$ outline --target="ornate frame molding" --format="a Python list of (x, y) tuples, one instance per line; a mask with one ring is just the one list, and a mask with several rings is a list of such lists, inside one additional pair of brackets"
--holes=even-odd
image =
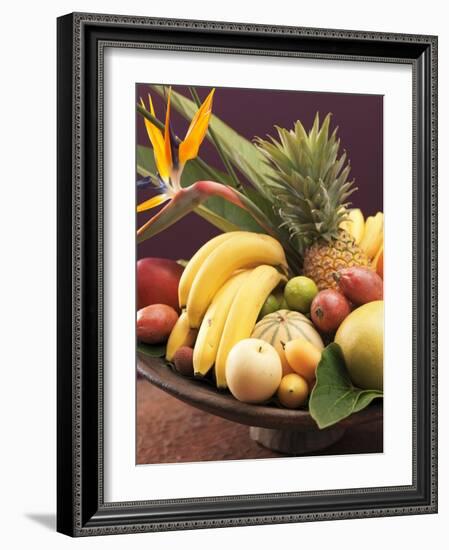
[[(58, 24), (58, 320), (58, 531), (77, 536), (187, 529), (428, 513), (437, 511), (437, 38), (432, 36), (275, 26), (78, 13), (61, 17)], [(413, 68), (413, 107), (414, 267), (414, 318), (413, 367), (414, 371), (413, 482), (412, 486), (286, 494), (240, 495), (235, 497), (111, 503), (104, 503), (102, 462), (103, 390), (102, 290), (103, 196), (103, 54), (105, 46), (260, 55), (302, 57), (411, 64)], [(255, 501), (276, 502), (293, 499), (308, 499), (311, 511), (301, 510), (274, 514), (261, 513)], [(86, 101), (96, 102), (95, 141), (98, 145), (95, 158), (86, 158), (86, 137), (93, 129), (86, 128), (83, 111)], [(421, 352), (426, 360), (426, 381), (430, 406), (424, 418), (418, 417), (418, 371)], [(95, 297), (98, 321), (96, 342), (86, 341), (86, 300)], [(137, 29), (163, 32), (171, 41), (130, 40), (128, 35)], [(188, 509), (194, 504), (203, 506), (223, 504), (222, 517), (209, 517), (196, 511), (188, 518)], [(176, 43), (176, 30), (196, 40), (204, 33), (206, 37), (201, 45)], [(87, 408), (97, 414), (96, 434), (86, 430), (84, 418)], [(290, 49), (293, 43), (288, 42), (286, 50), (270, 40), (282, 37), (300, 41), (307, 49)], [(86, 231), (96, 239), (95, 272), (91, 274), (93, 251), (85, 244)], [(209, 35), (219, 42), (221, 36), (238, 45), (216, 46), (206, 42)], [(152, 507), (173, 506), (172, 513), (164, 517), (151, 511)], [(426, 465), (417, 460), (418, 446), (426, 444)], [(110, 37), (89, 39), (88, 34), (105, 29)], [(95, 201), (95, 213), (85, 214), (86, 198)], [(328, 509), (318, 500), (323, 497), (339, 505), (334, 510)], [(95, 375), (87, 375), (86, 360), (96, 361)], [(331, 40), (338, 44), (339, 54), (325, 51)], [(96, 189), (86, 191), (87, 180), (96, 178)], [(242, 47), (240, 42), (258, 41), (261, 47)], [(417, 432), (417, 420), (427, 427), (428, 433)], [(426, 313), (424, 323), (417, 323), (417, 311)], [(390, 496), (383, 505), (378, 498), (379, 491)], [(86, 460), (86, 452), (96, 453), (96, 460)], [(69, 120), (73, 129), (69, 140), (66, 131)], [(228, 517), (232, 504), (236, 504), (234, 517)], [(88, 488), (85, 482), (93, 480), (96, 488)]]

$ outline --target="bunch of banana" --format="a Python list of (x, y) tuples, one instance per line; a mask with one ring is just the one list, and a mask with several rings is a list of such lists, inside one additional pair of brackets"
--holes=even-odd
[(186, 306), (186, 310), (191, 328), (198, 328), (208, 308), (217, 292), (234, 273), (238, 270), (263, 264), (277, 266), (286, 272), (287, 264), (283, 249), (279, 242), (268, 235), (249, 232), (229, 232), (225, 237), (221, 235), (210, 241), (195, 254), (184, 271), (179, 284), (180, 307)]
[(283, 249), (278, 241), (267, 235), (249, 232), (239, 231), (222, 234), (212, 239), (199, 249), (189, 262), (180, 279), (178, 290), (180, 307), (185, 308), (170, 336), (167, 347), (167, 359), (171, 360), (176, 350), (187, 342), (191, 342), (198, 331), (194, 347), (193, 362), (195, 374), (204, 375), (215, 365), (216, 378), (218, 387), (226, 388), (225, 366), (228, 353), (235, 343), (250, 336), (256, 323), (259, 312), (268, 296), (284, 277), (281, 272), (287, 272), (287, 263)]
[(378, 258), (383, 248), (383, 233), (384, 217), (382, 212), (378, 212), (375, 216), (369, 216), (365, 222), (363, 214), (360, 209), (352, 209), (348, 211), (348, 219), (341, 223), (340, 228), (351, 234), (354, 239), (356, 244), (363, 250), (372, 261), (375, 268)]
[(366, 219), (363, 237), (360, 243), (360, 247), (364, 250), (368, 257), (373, 260), (383, 246), (383, 233), (384, 217), (382, 212), (378, 212), (375, 216), (370, 216)]

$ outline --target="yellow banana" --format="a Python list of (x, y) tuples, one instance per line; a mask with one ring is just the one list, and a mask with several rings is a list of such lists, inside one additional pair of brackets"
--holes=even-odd
[(358, 244), (361, 242), (364, 232), (365, 226), (365, 222), (363, 214), (360, 209), (351, 209), (347, 211), (348, 219), (344, 221), (340, 224), (340, 228), (348, 232), (354, 239), (356, 244)]
[(364, 234), (359, 246), (367, 255), (371, 260), (375, 257), (379, 249), (383, 243), (383, 212), (379, 212), (374, 216), (369, 216), (366, 221)]
[(377, 252), (372, 262), (372, 265), (373, 267), (376, 271), (377, 273), (377, 266), (379, 259), (380, 256), (383, 251), (383, 243), (382, 243)]
[(286, 270), (287, 266), (285, 255), (281, 245), (276, 239), (264, 234), (247, 232), (221, 243), (206, 259), (197, 273), (189, 293), (186, 308), (191, 328), (198, 328), (205, 313), (213, 298), (217, 292), (236, 270), (259, 264), (266, 264), (280, 266)]
[(181, 276), (178, 287), (178, 293), (179, 305), (182, 309), (186, 305), (189, 292), (195, 276), (206, 259), (215, 248), (220, 244), (239, 235), (246, 233), (237, 231), (220, 234), (204, 244), (194, 255), (190, 260), (184, 270)]
[(182, 312), (173, 328), (168, 340), (166, 350), (166, 359), (171, 362), (176, 352), (180, 347), (187, 346), (191, 347), (194, 343), (197, 335), (197, 330), (191, 328), (188, 321), (188, 317), (185, 311)]
[(266, 299), (271, 292), (278, 284), (283, 277), (274, 267), (267, 265), (260, 265), (253, 270), (243, 283), (236, 294), (229, 311), (225, 324), (221, 338), (215, 363), (216, 384), (220, 388), (227, 388), (226, 381), (225, 368), (228, 355), (233, 346), (241, 340), (250, 337), (256, 323), (258, 315)]
[(216, 357), (220, 340), (227, 316), (233, 300), (237, 292), (252, 271), (242, 271), (230, 278), (216, 294), (204, 317), (200, 327), (194, 349), (193, 358), (194, 374), (204, 375), (208, 372), (215, 362)]
[(381, 220), (380, 223), (381, 226), (379, 232), (379, 236), (376, 251), (374, 255), (374, 257), (378, 255), (381, 248), (383, 248), (384, 242), (384, 215), (382, 212), (378, 212), (376, 215)]

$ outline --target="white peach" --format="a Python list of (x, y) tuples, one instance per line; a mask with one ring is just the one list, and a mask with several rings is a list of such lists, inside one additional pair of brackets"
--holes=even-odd
[(273, 346), (264, 340), (253, 338), (248, 338), (240, 341), (232, 348), (227, 358), (225, 374), (228, 387), (233, 396), (240, 401), (248, 403), (261, 403), (271, 398), (278, 388), (282, 378), (282, 365), (279, 355)]

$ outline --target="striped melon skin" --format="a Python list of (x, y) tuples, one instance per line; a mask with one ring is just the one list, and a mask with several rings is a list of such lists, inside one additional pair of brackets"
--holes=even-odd
[(302, 337), (308, 340), (320, 350), (324, 348), (323, 342), (319, 334), (314, 327), (312, 322), (304, 315), (298, 312), (286, 310), (279, 310), (264, 317), (256, 324), (251, 337), (263, 339), (275, 347), (281, 359), (283, 371), (283, 376), (293, 371), (288, 364), (282, 344), (284, 344), (291, 340)]

